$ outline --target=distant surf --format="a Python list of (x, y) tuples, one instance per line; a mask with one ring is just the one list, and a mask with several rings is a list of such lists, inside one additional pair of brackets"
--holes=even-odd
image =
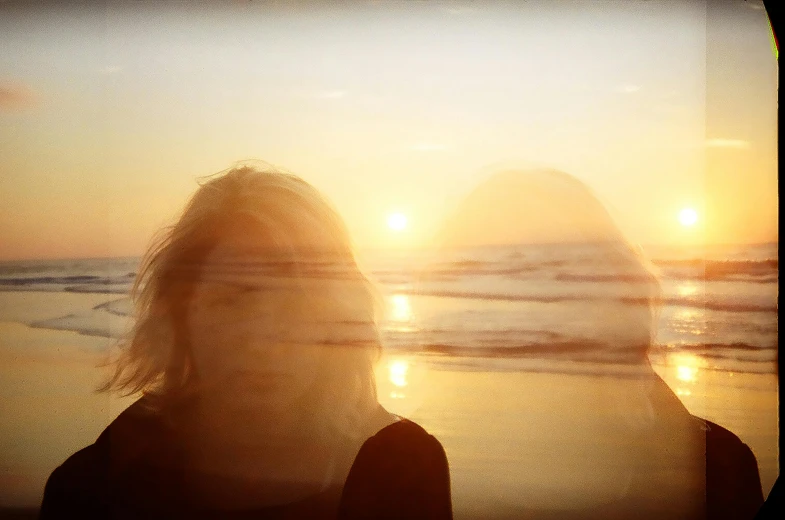
[[(386, 350), (417, 353), (433, 358), (463, 359), (472, 366), (500, 367), (505, 359), (514, 366), (524, 360), (598, 359), (616, 363), (625, 352), (603, 342), (602, 333), (590, 335), (566, 331), (577, 317), (576, 310), (597, 304), (631, 308), (649, 303), (639, 290), (646, 278), (597, 264), (585, 247), (556, 253), (544, 247), (505, 246), (452, 251), (438, 263), (425, 260), (434, 256), (378, 255), (366, 267), (390, 300), (387, 318), (379, 324)], [(774, 371), (778, 344), (778, 244), (714, 248), (702, 258), (689, 251), (672, 248), (658, 252), (669, 256), (652, 261), (662, 287), (657, 337), (652, 354), (680, 352), (701, 357), (709, 368), (763, 372)], [(76, 292), (106, 294), (111, 300), (96, 306), (27, 324), (37, 328), (72, 331), (81, 334), (118, 340), (131, 329), (134, 311), (128, 296), (138, 270), (139, 258), (0, 262), (0, 291)], [(319, 270), (309, 269), (308, 276), (329, 276)]]

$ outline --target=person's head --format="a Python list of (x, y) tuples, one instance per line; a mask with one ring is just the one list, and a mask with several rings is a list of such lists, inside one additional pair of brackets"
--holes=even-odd
[[(533, 332), (532, 336), (513, 336), (508, 347), (538, 366), (547, 366), (555, 370), (588, 371), (606, 376), (597, 379), (593, 398), (598, 416), (613, 417), (608, 424), (618, 424), (635, 430), (654, 424), (650, 393), (656, 377), (646, 356), (655, 335), (661, 288), (652, 268), (639, 249), (629, 242), (606, 208), (585, 184), (571, 175), (551, 169), (498, 171), (484, 179), (458, 204), (436, 236), (437, 256), (490, 255), (492, 262), (503, 264), (501, 278), (492, 277), (486, 290), (508, 302), (504, 305), (505, 320), (516, 319), (517, 323), (508, 326)], [(500, 251), (486, 246), (515, 246), (515, 253), (502, 259)], [(571, 388), (560, 389), (571, 400)]]
[(524, 246), (523, 261), (528, 268), (524, 278), (533, 282), (527, 289), (543, 292), (542, 297), (566, 296), (576, 309), (568, 311), (570, 324), (584, 321), (593, 341), (606, 343), (609, 348), (600, 354), (626, 362), (647, 362), (646, 353), (653, 338), (661, 288), (652, 268), (638, 249), (628, 241), (605, 207), (584, 183), (572, 176), (555, 169), (499, 171), (484, 180), (459, 204), (438, 235), (437, 241), (442, 249), (504, 245)]
[(336, 428), (350, 431), (376, 404), (373, 364), (380, 348), (376, 328), (376, 293), (355, 262), (350, 237), (339, 215), (313, 186), (291, 174), (245, 166), (234, 168), (202, 184), (180, 218), (144, 257), (133, 292), (137, 309), (136, 322), (108, 388), (145, 393), (159, 408), (194, 394), (269, 413), (304, 412), (327, 419)]

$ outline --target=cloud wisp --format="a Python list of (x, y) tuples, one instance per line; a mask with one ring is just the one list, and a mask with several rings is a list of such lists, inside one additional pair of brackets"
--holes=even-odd
[(21, 85), (4, 83), (0, 82), (0, 110), (5, 111), (11, 111), (32, 109), (39, 104), (39, 97), (29, 88)]

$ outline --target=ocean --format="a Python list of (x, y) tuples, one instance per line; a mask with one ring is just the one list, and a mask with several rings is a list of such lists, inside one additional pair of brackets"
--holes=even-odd
[[(455, 368), (494, 370), (555, 370), (559, 361), (577, 361), (576, 353), (598, 352), (592, 360), (616, 361), (612, 343), (633, 341), (618, 334), (639, 329), (643, 300), (636, 274), (615, 271), (604, 256), (598, 266), (597, 256), (583, 248), (560, 249), (553, 246), (502, 246), (451, 251), (447, 254), (430, 251), (360, 253), (361, 265), (384, 295), (385, 316), (379, 323), (385, 351), (421, 355), (435, 366), (448, 362)], [(687, 360), (700, 369), (733, 372), (772, 373), (776, 370), (778, 343), (778, 243), (760, 245), (696, 247), (644, 247), (661, 287), (654, 340), (648, 356), (654, 365)], [(14, 261), (0, 263), (0, 292), (98, 293), (113, 297), (97, 306), (39, 320), (20, 318), (33, 328), (70, 331), (105, 339), (107, 348), (128, 332), (134, 311), (128, 295), (139, 265), (139, 258)]]

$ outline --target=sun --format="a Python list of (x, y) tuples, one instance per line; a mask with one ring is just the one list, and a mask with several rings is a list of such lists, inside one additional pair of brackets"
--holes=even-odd
[(692, 226), (696, 224), (698, 220), (698, 214), (696, 210), (692, 208), (683, 208), (680, 212), (678, 217), (679, 221), (683, 226), (688, 227)]
[(406, 216), (400, 213), (394, 213), (388, 216), (387, 223), (389, 228), (395, 231), (400, 231), (404, 230), (407, 226), (408, 222)]

